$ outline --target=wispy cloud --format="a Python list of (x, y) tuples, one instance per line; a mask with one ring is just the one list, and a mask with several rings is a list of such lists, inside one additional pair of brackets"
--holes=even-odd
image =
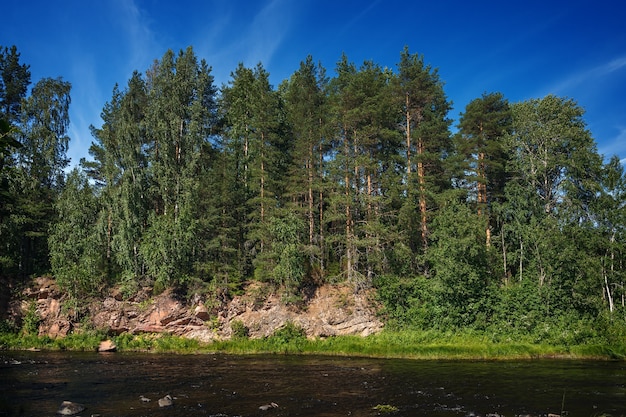
[(73, 81), (72, 91), (71, 95), (73, 104), (70, 107), (70, 130), (69, 134), (72, 142), (68, 154), (71, 160), (71, 166), (77, 165), (81, 158), (87, 156), (87, 150), (93, 140), (90, 130), (90, 125), (99, 125), (101, 113), (105, 99), (104, 92), (100, 90), (101, 86), (98, 83), (98, 75), (96, 70), (97, 66), (92, 56), (83, 55), (80, 59), (76, 59), (72, 64), (71, 73), (71, 77)]
[[(208, 63), (214, 67), (213, 73), (218, 85), (227, 82), (230, 73), (235, 70), (238, 63), (242, 62), (247, 66), (254, 66), (260, 62), (269, 70), (273, 59), (279, 49), (284, 43), (297, 18), (300, 7), (299, 3), (289, 0), (270, 0), (261, 3), (257, 11), (246, 17), (237, 8), (243, 7), (243, 2), (216, 2), (219, 12), (212, 14), (201, 33), (197, 34), (193, 42), (195, 51), (202, 57), (206, 58)], [(245, 7), (250, 7), (248, 2)]]
[(272, 0), (264, 7), (260, 11), (254, 18), (244, 41), (247, 46), (245, 62), (251, 65), (260, 62), (267, 66), (270, 64), (274, 54), (288, 32), (291, 24), (292, 1), (288, 0)]
[(373, 1), (363, 9), (356, 15), (346, 23), (338, 35), (341, 36), (348, 31), (363, 18), (376, 6), (382, 1), (380, 0)]
[(120, 41), (120, 50), (124, 50), (128, 54), (124, 58), (126, 68), (126, 72), (130, 73), (135, 70), (143, 71), (147, 68), (152, 60), (159, 57), (164, 51), (159, 51), (160, 47), (155, 39), (154, 33), (150, 27), (150, 20), (148, 14), (140, 9), (137, 5), (135, 0), (115, 0), (117, 12), (117, 17), (122, 30)]
[[(604, 145), (600, 147), (599, 152), (607, 159), (615, 155), (626, 155), (626, 126), (621, 126), (617, 128), (617, 134), (613, 137), (604, 141)], [(626, 162), (626, 158), (622, 158), (620, 163), (625, 164)]]
[(612, 75), (614, 73), (626, 68), (626, 56), (621, 56), (601, 64), (592, 68), (580, 70), (572, 75), (550, 87), (550, 93), (561, 94), (566, 93), (584, 84), (595, 82), (603, 81), (605, 77)]

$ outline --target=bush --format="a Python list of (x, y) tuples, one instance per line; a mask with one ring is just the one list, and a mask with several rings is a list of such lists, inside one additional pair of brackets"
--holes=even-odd
[(14, 334), (18, 333), (19, 329), (18, 328), (14, 322), (9, 320), (0, 320), (0, 334)]
[(278, 343), (288, 345), (288, 344), (304, 340), (306, 340), (306, 333), (304, 329), (298, 325), (290, 321), (288, 321), (284, 326), (280, 328), (275, 331), (271, 338)]
[(25, 335), (37, 335), (39, 330), (39, 326), (41, 319), (37, 311), (37, 307), (36, 302), (32, 301), (29, 305), (29, 307), (23, 318), (22, 327), (22, 333)]
[(241, 339), (245, 339), (249, 337), (249, 328), (246, 326), (244, 324), (241, 320), (234, 320), (231, 324), (231, 332), (232, 338)]

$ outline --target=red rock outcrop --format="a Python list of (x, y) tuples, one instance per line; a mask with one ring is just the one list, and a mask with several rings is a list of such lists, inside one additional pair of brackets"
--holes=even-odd
[[(193, 296), (190, 302), (182, 301), (171, 290), (150, 298), (149, 290), (145, 289), (133, 298), (125, 300), (119, 291), (113, 291), (104, 300), (95, 300), (89, 305), (89, 316), (93, 327), (105, 330), (111, 334), (167, 333), (206, 342), (232, 337), (231, 325), (236, 321), (245, 326), (251, 338), (267, 337), (289, 322), (302, 327), (309, 337), (323, 337), (339, 335), (359, 335), (366, 336), (380, 331), (384, 324), (378, 319), (369, 293), (365, 291), (355, 294), (349, 286), (327, 285), (313, 289), (305, 300), (302, 308), (296, 309), (281, 302), (278, 294), (263, 294), (268, 288), (254, 282), (244, 294), (222, 303), (217, 307), (208, 307), (213, 300), (207, 300), (198, 295)], [(80, 325), (71, 321), (71, 315), (62, 308), (64, 298), (52, 278), (41, 278), (36, 280), (33, 287), (23, 291), (23, 300), (15, 310), (17, 314), (25, 314), (31, 302), (36, 301), (37, 313), (41, 318), (39, 334), (54, 337), (63, 337)]]

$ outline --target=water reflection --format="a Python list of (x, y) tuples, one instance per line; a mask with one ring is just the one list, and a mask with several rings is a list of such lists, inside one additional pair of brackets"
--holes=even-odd
[[(538, 361), (427, 361), (297, 356), (264, 356), (109, 354), (54, 352), (1, 352), (0, 357), (0, 416), (53, 416), (63, 400), (83, 403), (87, 408), (82, 415), (123, 416), (373, 416), (382, 413), (375, 406), (388, 406), (398, 408), (393, 415), (412, 416), (462, 416), (495, 413), (506, 416), (559, 414), (564, 409), (572, 416), (626, 415), (626, 363), (619, 362), (542, 360)], [(160, 408), (157, 401), (168, 394), (173, 398), (173, 407)], [(278, 406), (261, 409), (274, 403)]]

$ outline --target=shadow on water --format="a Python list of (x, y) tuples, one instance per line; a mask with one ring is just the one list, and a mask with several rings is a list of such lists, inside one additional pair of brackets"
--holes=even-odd
[[(53, 416), (63, 400), (81, 403), (88, 407), (81, 415), (120, 416), (374, 416), (384, 414), (385, 409), (394, 411), (391, 415), (414, 416), (460, 416), (497, 414), (505, 416), (559, 414), (565, 410), (569, 416), (626, 415), (626, 362), (548, 360), (532, 361), (431, 361), (293, 356), (166, 355), (162, 354), (106, 354), (63, 352), (0, 352), (0, 416)], [(169, 394), (173, 399), (173, 407), (160, 408), (157, 400)], [(279, 407), (258, 408), (275, 402)]]

